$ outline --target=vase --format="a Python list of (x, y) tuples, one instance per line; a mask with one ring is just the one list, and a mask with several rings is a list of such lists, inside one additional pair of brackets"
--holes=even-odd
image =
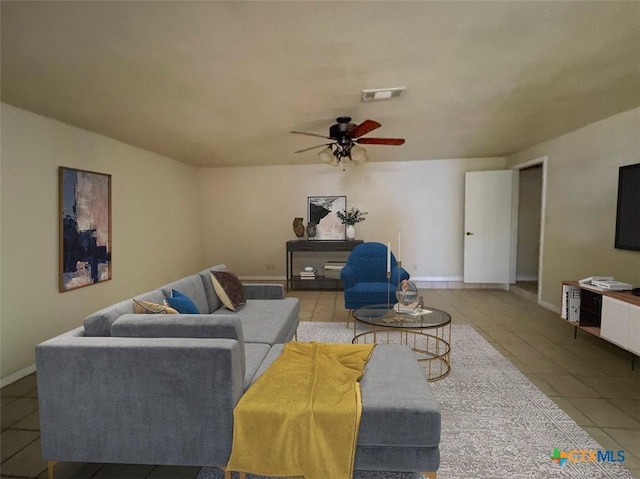
[(293, 228), (295, 235), (299, 238), (303, 238), (305, 233), (305, 229), (303, 223), (303, 218), (299, 217), (295, 217), (293, 223)]
[(348, 225), (346, 228), (346, 236), (347, 240), (354, 240), (355, 238), (356, 231), (354, 226), (352, 225)]
[(307, 235), (309, 239), (313, 239), (316, 235), (317, 230), (316, 229), (316, 224), (312, 222), (309, 222), (307, 226)]
[(395, 294), (397, 300), (400, 305), (407, 306), (416, 301), (418, 297), (418, 291), (417, 287), (414, 283), (407, 280), (403, 280), (398, 286)]

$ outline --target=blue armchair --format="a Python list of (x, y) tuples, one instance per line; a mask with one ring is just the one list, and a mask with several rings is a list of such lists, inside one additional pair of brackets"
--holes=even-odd
[(375, 303), (385, 303), (389, 300), (392, 304), (396, 302), (395, 293), (398, 285), (402, 280), (409, 279), (409, 273), (397, 264), (395, 256), (391, 253), (391, 273), (390, 284), (388, 285), (386, 272), (387, 260), (387, 246), (381, 243), (373, 242), (366, 242), (354, 248), (347, 260), (346, 265), (342, 268), (340, 276), (344, 286), (344, 293), (345, 309), (349, 310), (347, 321), (347, 328), (354, 310)]

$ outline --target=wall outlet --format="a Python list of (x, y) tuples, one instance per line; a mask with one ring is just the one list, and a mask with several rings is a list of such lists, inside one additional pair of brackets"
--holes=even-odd
[(266, 266), (266, 270), (269, 271), (275, 271), (275, 265), (271, 264), (267, 264)]

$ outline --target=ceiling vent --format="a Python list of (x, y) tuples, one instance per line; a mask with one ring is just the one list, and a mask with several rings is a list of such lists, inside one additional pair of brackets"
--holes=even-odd
[(385, 100), (401, 96), (406, 89), (405, 87), (394, 87), (396, 88), (372, 89), (362, 90), (362, 101), (374, 101)]

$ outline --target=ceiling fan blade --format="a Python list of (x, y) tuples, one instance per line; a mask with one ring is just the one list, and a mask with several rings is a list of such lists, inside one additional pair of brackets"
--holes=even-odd
[(366, 120), (361, 123), (349, 131), (351, 138), (358, 138), (376, 129), (381, 127), (381, 124), (375, 121), (371, 120)]
[(313, 133), (297, 131), (290, 131), (290, 133), (296, 134), (300, 134), (304, 135), (311, 136), (328, 139), (335, 139), (327, 136)]
[(362, 144), (385, 145), (401, 145), (405, 143), (405, 139), (395, 138), (361, 138), (353, 141), (357, 142), (355, 143)]
[(329, 143), (327, 144), (317, 145), (315, 146), (300, 150), (293, 152), (296, 153), (300, 153), (308, 151), (313, 149), (329, 146), (335, 143)]

